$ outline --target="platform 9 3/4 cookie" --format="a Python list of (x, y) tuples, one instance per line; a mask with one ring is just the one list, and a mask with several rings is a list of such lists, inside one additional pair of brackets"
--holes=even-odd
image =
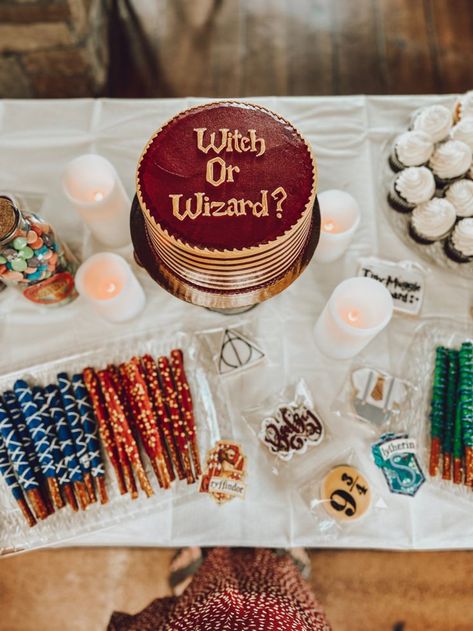
[(338, 465), (329, 471), (323, 479), (321, 487), (321, 496), (325, 510), (332, 516), (338, 520), (347, 522), (356, 520), (363, 516), (369, 509), (371, 504), (371, 492), (369, 483), (357, 469), (348, 465)]

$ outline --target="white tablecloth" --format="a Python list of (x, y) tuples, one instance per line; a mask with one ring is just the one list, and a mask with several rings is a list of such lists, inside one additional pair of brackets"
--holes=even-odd
[[(245, 446), (249, 462), (247, 497), (218, 507), (209, 497), (196, 495), (194, 501), (159, 510), (154, 514), (77, 540), (82, 545), (180, 546), (186, 544), (217, 545), (314, 546), (325, 545), (388, 548), (457, 548), (473, 546), (473, 503), (425, 485), (414, 499), (390, 495), (381, 483), (380, 487), (388, 507), (353, 526), (330, 544), (319, 534), (312, 518), (293, 486), (272, 474), (256, 442), (241, 421), (238, 410), (243, 405), (254, 404), (286, 382), (302, 375), (307, 379), (335, 437), (330, 449), (356, 448), (370, 469), (369, 437), (357, 424), (334, 416), (329, 410), (351, 363), (325, 360), (313, 344), (312, 329), (316, 318), (333, 288), (344, 278), (356, 274), (358, 257), (375, 253), (394, 260), (416, 258), (393, 233), (381, 209), (381, 157), (384, 143), (397, 131), (406, 127), (413, 108), (436, 102), (452, 105), (451, 96), (352, 97), (260, 98), (250, 100), (269, 107), (293, 122), (313, 145), (319, 164), (320, 190), (343, 187), (360, 201), (363, 221), (344, 260), (325, 266), (312, 262), (301, 278), (282, 294), (255, 309), (250, 315), (272, 348), (273, 363), (265, 370), (254, 371), (232, 381), (230, 389), (235, 432)], [(45, 194), (43, 210), (66, 240), (80, 243), (83, 257), (96, 249), (61, 193), (60, 174), (67, 160), (85, 152), (98, 152), (113, 162), (132, 196), (136, 162), (148, 138), (168, 117), (200, 100), (191, 98), (164, 100), (109, 100), (3, 101), (0, 105), (0, 188), (28, 193), (30, 200)], [(174, 299), (139, 271), (148, 299), (144, 313), (129, 325), (109, 325), (99, 321), (80, 299), (68, 308), (42, 312), (11, 290), (0, 297), (0, 368), (2, 372), (74, 351), (78, 345), (154, 327), (158, 336), (170, 321), (181, 328), (200, 329), (221, 324), (223, 317)], [(423, 316), (438, 315), (468, 317), (472, 291), (467, 281), (434, 268), (428, 276)], [(417, 322), (397, 316), (388, 328), (366, 351), (387, 369), (400, 370)], [(272, 345), (272, 338), (284, 326), (284, 344)]]

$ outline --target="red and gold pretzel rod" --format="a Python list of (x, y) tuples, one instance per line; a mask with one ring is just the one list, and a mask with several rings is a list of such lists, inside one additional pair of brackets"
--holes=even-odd
[[(169, 478), (170, 482), (174, 481), (176, 478), (167, 439), (161, 423), (159, 422), (154, 403), (154, 398), (152, 390), (149, 383), (147, 374), (141, 357), (136, 357), (132, 359), (135, 363), (139, 372), (142, 382), (144, 383), (150, 404), (150, 411), (154, 426), (155, 425), (158, 432), (162, 449), (162, 455), (168, 478)], [(155, 379), (158, 389), (159, 389), (156, 367), (153, 360), (152, 360), (155, 367)]]
[[(108, 364), (106, 371), (110, 378), (113, 386), (127, 418), (133, 418), (133, 413), (129, 402), (127, 396), (123, 380), (120, 374), (118, 367), (113, 364)], [(133, 499), (138, 498), (138, 491), (133, 473), (132, 465), (124, 447), (121, 441), (117, 439), (117, 441), (122, 469), (125, 480), (125, 484)], [(132, 423), (131, 429), (135, 442), (138, 442), (138, 435), (136, 429)]]
[(170, 354), (172, 373), (174, 377), (178, 400), (182, 414), (184, 418), (186, 431), (190, 441), (192, 461), (193, 460), (195, 476), (199, 478), (202, 473), (199, 451), (198, 447), (192, 398), (188, 381), (185, 372), (183, 354), (180, 349), (173, 349)]
[(118, 460), (125, 487), (125, 491), (130, 493), (132, 499), (138, 498), (138, 492), (130, 460), (127, 453), (121, 433), (120, 426), (115, 423), (111, 416), (109, 404), (105, 396), (106, 387), (103, 383), (103, 374), (108, 376), (113, 387), (113, 378), (108, 369), (97, 373), (97, 377), (99, 382), (102, 396), (105, 402), (104, 406), (107, 411), (109, 422), (117, 451)]
[(118, 449), (116, 443), (104, 403), (101, 397), (100, 384), (97, 376), (92, 368), (86, 368), (83, 372), (84, 383), (88, 391), (98, 425), (101, 438), (115, 473), (120, 493), (122, 495), (127, 492), (127, 488), (124, 482), (122, 471), (118, 455)]
[(119, 368), (121, 374), (128, 394), (128, 400), (133, 410), (133, 419), (138, 431), (145, 450), (150, 460), (160, 485), (162, 487), (166, 489), (170, 487), (170, 480), (163, 453), (163, 449), (158, 429), (156, 425), (152, 404), (148, 394), (147, 388), (140, 371), (140, 363), (138, 358), (133, 358), (128, 362), (121, 364)]
[(138, 478), (141, 487), (148, 497), (153, 496), (153, 491), (143, 466), (138, 448), (119, 398), (114, 388), (112, 380), (109, 374), (105, 369), (97, 373), (105, 399), (110, 416), (110, 420), (113, 428), (114, 434), (119, 437), (119, 440), (123, 446), (131, 464)]
[(184, 422), (180, 415), (178, 399), (172, 376), (170, 363), (167, 357), (161, 356), (158, 360), (158, 367), (160, 380), (162, 384), (165, 398), (165, 402), (168, 409), (172, 423), (173, 432), (183, 464), (187, 481), (190, 485), (195, 482), (194, 475), (192, 469), (189, 453), (190, 442), (188, 440)]
[(147, 354), (142, 357), (142, 366), (148, 389), (152, 399), (158, 427), (163, 436), (171, 462), (168, 462), (168, 468), (171, 479), (175, 479), (175, 471), (179, 479), (185, 479), (186, 475), (183, 467), (178, 455), (172, 429), (172, 423), (167, 413), (161, 388), (159, 383), (157, 366), (152, 356)]
[[(128, 393), (126, 387), (126, 383), (121, 374), (119, 368), (115, 365), (109, 364), (106, 369), (112, 381), (113, 386), (119, 398), (121, 404), (128, 419), (132, 420), (135, 415), (128, 397)], [(131, 423), (131, 429), (136, 443), (139, 441), (139, 434), (135, 425), (136, 424)]]

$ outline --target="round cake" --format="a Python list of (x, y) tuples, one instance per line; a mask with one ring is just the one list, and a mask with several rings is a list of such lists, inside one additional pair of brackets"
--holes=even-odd
[(197, 106), (178, 114), (154, 134), (145, 148), (137, 168), (137, 196), (145, 224), (149, 243), (165, 273), (200, 291), (219, 294), (254, 293), (259, 288), (273, 284), (286, 275), (301, 257), (309, 241), (320, 228), (320, 215), (314, 207), (317, 185), (317, 169), (315, 160), (307, 143), (293, 126), (275, 113), (259, 106), (240, 102), (224, 101)]

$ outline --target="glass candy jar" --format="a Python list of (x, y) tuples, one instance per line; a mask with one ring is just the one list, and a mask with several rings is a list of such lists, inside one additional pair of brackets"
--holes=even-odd
[(51, 225), (32, 213), (20, 210), (12, 197), (2, 194), (0, 198), (0, 280), (6, 284), (16, 286), (29, 301), (46, 306), (58, 306), (67, 304), (78, 296), (74, 285), (74, 275), (78, 265), (77, 261), (64, 244), (58, 238)]

